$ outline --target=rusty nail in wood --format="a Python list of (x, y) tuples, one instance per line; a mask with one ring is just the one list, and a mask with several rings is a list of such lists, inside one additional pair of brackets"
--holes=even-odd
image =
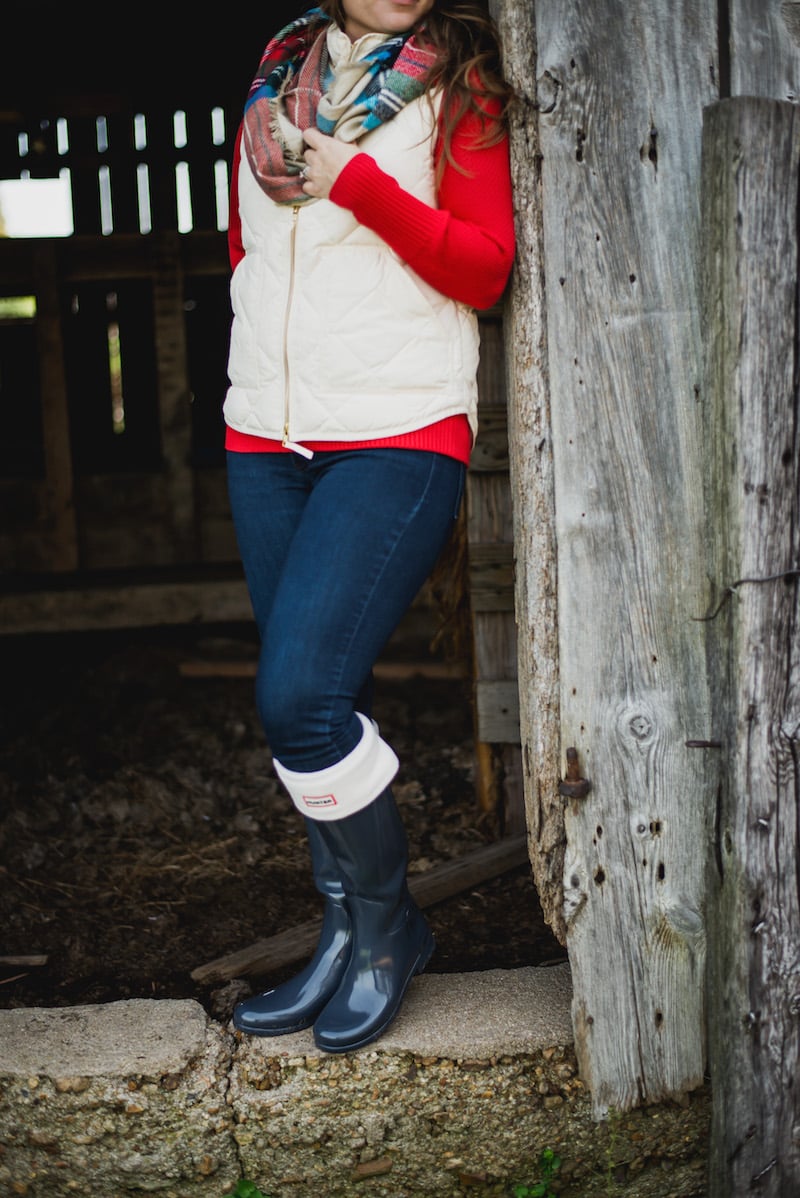
[(575, 799), (584, 798), (589, 792), (591, 788), (591, 782), (587, 779), (581, 777), (579, 760), (577, 751), (573, 746), (566, 749), (566, 778), (559, 783), (558, 790), (562, 796)]

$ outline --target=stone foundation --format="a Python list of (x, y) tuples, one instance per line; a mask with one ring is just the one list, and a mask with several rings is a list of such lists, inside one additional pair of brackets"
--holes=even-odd
[(197, 1002), (137, 1000), (98, 1006), (0, 1011), (0, 1196), (116, 1198), (150, 1193), (167, 1198), (224, 1198), (246, 1177), (271, 1198), (432, 1198), (436, 1195), (512, 1195), (514, 1185), (532, 1187), (542, 1179), (541, 1153), (549, 1147), (562, 1158), (551, 1191), (567, 1198), (699, 1198), (704, 1195), (709, 1099), (704, 1091), (686, 1097), (685, 1103), (644, 1107), (599, 1124), (592, 1121), (589, 1096), (578, 1076), (571, 1038), (568, 966), (419, 977), (412, 985), (401, 1013), (383, 1038), (358, 1052), (334, 1056), (317, 1051), (310, 1031), (278, 1038), (244, 1038), (212, 1021)]

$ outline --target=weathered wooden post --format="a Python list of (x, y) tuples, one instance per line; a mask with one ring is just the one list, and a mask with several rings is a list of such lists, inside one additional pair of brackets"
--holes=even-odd
[(800, 216), (800, 111), (794, 104), (750, 97), (725, 101), (707, 110), (703, 142), (703, 214), (705, 234), (705, 310), (709, 424), (707, 437), (713, 464), (709, 494), (709, 564), (715, 604), (709, 618), (709, 659), (720, 790), (714, 839), (716, 875), (710, 906), (709, 1056), (712, 1076), (713, 1116), (709, 1194), (714, 1198), (752, 1194), (780, 1198), (800, 1193), (800, 629), (800, 358), (798, 354), (798, 220)]
[(555, 527), (552, 445), (546, 353), (546, 321), (542, 235), (541, 162), (538, 140), (538, 109), (535, 96), (536, 55), (533, 7), (524, 0), (500, 0), (491, 5), (504, 43), (506, 70), (521, 100), (515, 110), (511, 134), (518, 251), (513, 284), (506, 308), (504, 324), (507, 350), (509, 472), (513, 504), (518, 668), (522, 762), (531, 867), (545, 916), (558, 939), (564, 944), (563, 885), (564, 835), (563, 801), (558, 792), (560, 757)]
[[(516, 538), (522, 737), (532, 834), (559, 851), (553, 828), (563, 823), (567, 844), (563, 881), (567, 941), (573, 977), (576, 1044), (583, 1076), (591, 1087), (596, 1117), (692, 1090), (704, 1076), (705, 876), (710, 802), (701, 754), (690, 743), (709, 737), (704, 628), (692, 619), (706, 608), (707, 580), (703, 551), (703, 468), (700, 411), (702, 364), (699, 300), (699, 189), (702, 107), (716, 98), (717, 6), (714, 0), (599, 2), (572, 0), (497, 3), (512, 75), (525, 98), (514, 147), (521, 244), (515, 291), (508, 316), (511, 462), (518, 526)], [(557, 791), (569, 763), (592, 782), (588, 797), (573, 783), (565, 799)]]

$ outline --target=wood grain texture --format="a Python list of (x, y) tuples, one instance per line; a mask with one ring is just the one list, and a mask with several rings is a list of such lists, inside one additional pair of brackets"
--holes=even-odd
[(800, 4), (795, 0), (728, 0), (729, 22), (731, 96), (760, 96), (795, 102), (800, 99)]
[(516, 217), (517, 255), (504, 315), (508, 388), (509, 485), (511, 489), (516, 566), (515, 580), (520, 716), (521, 768), (532, 870), (546, 920), (563, 945), (566, 934), (563, 911), (564, 807), (559, 794), (559, 702), (553, 461), (547, 357), (547, 316), (545, 300), (542, 231), (541, 160), (535, 86), (537, 55), (533, 6), (522, 0), (493, 0), (491, 7), (503, 41), (506, 72), (518, 95), (511, 117), (511, 161)]
[(800, 442), (798, 438), (798, 217), (800, 213), (800, 109), (786, 102), (740, 96), (715, 106), (707, 113), (704, 135), (704, 225), (708, 232), (705, 315), (710, 403), (708, 434), (712, 464), (709, 503), (709, 557), (714, 587), (714, 610), (708, 624), (715, 718), (721, 742), (718, 817), (714, 841), (717, 868), (711, 906), (709, 1055), (713, 1088), (711, 1198), (754, 1193), (770, 1198), (800, 1193), (800, 1093), (797, 1086), (800, 1057), (800, 878), (798, 874), (800, 811)]
[(703, 547), (702, 359), (699, 316), (700, 152), (703, 107), (715, 98), (716, 3), (646, 1), (592, 4), (546, 0), (536, 6), (541, 132), (544, 256), (557, 544), (561, 751), (574, 746), (593, 787), (587, 798), (567, 802), (564, 882), (567, 941), (573, 973), (576, 1046), (596, 1116), (689, 1091), (702, 1083), (704, 1066), (705, 844), (710, 800), (700, 758), (686, 749), (686, 740), (707, 736), (709, 721), (703, 627), (692, 619), (706, 608), (707, 584)]

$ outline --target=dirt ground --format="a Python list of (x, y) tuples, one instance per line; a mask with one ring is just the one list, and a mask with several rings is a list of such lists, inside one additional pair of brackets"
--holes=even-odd
[[(257, 651), (249, 628), (236, 626), (7, 638), (0, 642), (2, 659), (0, 771), (0, 1007), (60, 1006), (135, 998), (196, 998), (213, 1017), (226, 1020), (238, 998), (289, 977), (297, 963), (272, 976), (201, 985), (190, 978), (194, 968), (320, 915), (320, 902), (310, 878), (303, 824), (277, 782), (256, 716), (250, 667)], [(410, 838), (410, 874), (418, 873), (492, 842), (498, 836), (494, 819), (481, 813), (474, 793), (471, 702), (464, 679), (419, 676), (379, 679), (374, 714), (402, 761), (395, 790)], [(554, 963), (566, 955), (544, 922), (529, 869), (526, 865), (427, 909), (438, 945), (428, 970), (443, 973)], [(238, 676), (208, 675), (204, 665), (225, 669), (244, 662)]]

